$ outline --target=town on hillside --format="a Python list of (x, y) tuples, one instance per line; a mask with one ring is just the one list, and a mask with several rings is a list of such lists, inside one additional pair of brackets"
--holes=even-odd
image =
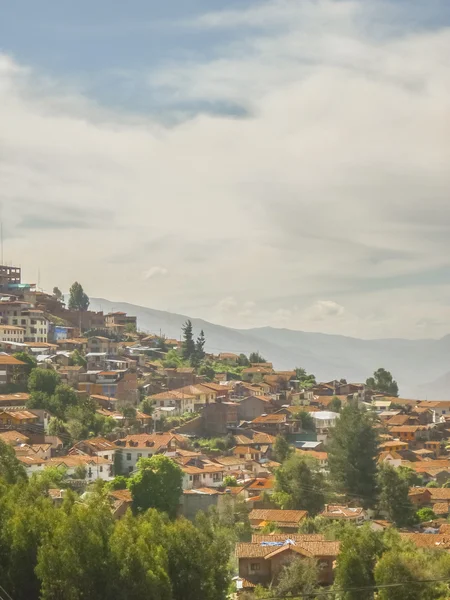
[[(402, 398), (393, 374), (376, 364), (363, 383), (344, 379), (320, 382), (300, 362), (289, 371), (280, 371), (256, 349), (247, 355), (233, 353), (233, 347), (211, 355), (204, 333), (185, 323), (180, 340), (140, 330), (136, 317), (122, 312), (103, 313), (89, 310), (89, 297), (77, 281), (65, 298), (57, 286), (48, 294), (22, 281), (20, 268), (0, 266), (0, 590), (0, 597), (19, 599), (96, 598), (150, 598), (169, 600), (292, 598), (393, 599), (450, 598), (450, 402), (433, 402)], [(70, 597), (66, 589), (78, 590)]]

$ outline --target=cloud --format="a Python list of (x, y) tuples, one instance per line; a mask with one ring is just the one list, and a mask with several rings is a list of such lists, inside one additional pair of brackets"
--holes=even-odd
[(164, 267), (158, 266), (154, 266), (144, 272), (143, 274), (143, 278), (144, 280), (148, 280), (157, 277), (164, 276), (168, 274), (168, 270)]
[[(450, 29), (433, 22), (430, 3), (421, 3), (428, 25), (409, 26), (409, 3), (372, 3), (365, 1), (277, 1), (231, 11), (211, 13), (188, 25), (206, 31), (233, 30), (232, 40), (206, 52), (167, 63), (158, 71), (142, 68), (135, 74), (149, 94), (163, 97), (170, 114), (163, 122), (151, 117), (112, 111), (71, 90), (4, 55), (0, 62), (0, 187), (2, 191), (2, 217), (11, 236), (5, 247), (5, 259), (22, 264), (25, 278), (33, 280), (39, 267), (44, 287), (66, 289), (78, 279), (89, 294), (202, 317), (238, 327), (270, 325), (374, 337), (393, 335), (439, 335), (448, 331), (450, 292), (446, 283), (450, 265), (449, 169), (450, 141), (448, 110), (450, 99)], [(170, 273), (169, 277), (149, 295), (141, 280)], [(245, 119), (220, 113), (222, 106), (241, 106)], [(195, 105), (195, 115), (185, 118), (179, 101)]]
[(320, 321), (331, 318), (341, 317), (344, 313), (344, 307), (336, 302), (329, 300), (317, 300), (310, 308), (305, 311), (311, 321)]

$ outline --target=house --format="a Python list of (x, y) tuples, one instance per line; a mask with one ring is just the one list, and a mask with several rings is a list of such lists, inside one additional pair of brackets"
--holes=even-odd
[(278, 528), (285, 532), (297, 532), (300, 522), (308, 516), (308, 511), (298, 510), (264, 509), (253, 509), (249, 514), (249, 520), (252, 527), (259, 530), (269, 523), (273, 523)]
[(98, 479), (105, 481), (110, 481), (113, 477), (113, 461), (98, 457), (75, 455), (51, 458), (46, 460), (41, 458), (28, 455), (26, 456), (18, 455), (17, 457), (24, 467), (28, 476), (41, 471), (48, 467), (60, 467), (65, 468), (69, 477), (76, 475), (79, 468), (84, 467), (86, 471), (86, 475), (85, 479), (89, 482)]
[(81, 441), (72, 446), (68, 453), (70, 455), (79, 455), (77, 454), (92, 456), (100, 456), (108, 460), (114, 460), (114, 457), (117, 447), (115, 443), (110, 441), (103, 437), (97, 437)]
[(235, 446), (232, 450), (234, 456), (238, 457), (240, 459), (248, 461), (253, 460), (257, 461), (261, 459), (262, 455), (261, 450), (250, 446)]
[(283, 535), (253, 535), (251, 542), (237, 544), (235, 553), (238, 561), (239, 578), (237, 582), (238, 593), (242, 591), (252, 591), (256, 585), (264, 585), (275, 584), (282, 569), (293, 558), (313, 558), (318, 561), (319, 569), (319, 584), (331, 585), (333, 581), (334, 564), (339, 553), (339, 542), (325, 540), (324, 536), (319, 534), (311, 535), (294, 534), (289, 536)]
[(242, 370), (242, 378), (246, 381), (253, 382), (262, 380), (264, 376), (273, 373), (273, 367), (269, 367), (265, 366), (253, 366), (246, 368)]
[(0, 424), (10, 426), (22, 426), (26, 425), (35, 424), (38, 422), (38, 416), (31, 412), (27, 410), (11, 410), (4, 410), (0, 412)]
[(321, 468), (324, 471), (328, 470), (328, 453), (323, 451), (309, 450), (304, 448), (300, 448), (295, 451), (299, 456), (310, 457), (318, 461)]
[(80, 376), (81, 380), (78, 386), (79, 390), (83, 391), (90, 395), (101, 395), (115, 398), (122, 404), (129, 404), (136, 405), (139, 399), (137, 373), (126, 369), (124, 370), (117, 370), (88, 372)]
[(379, 449), (384, 452), (400, 452), (408, 449), (408, 443), (397, 440), (390, 440), (379, 445)]
[(444, 534), (422, 533), (400, 533), (400, 537), (404, 540), (412, 542), (416, 547), (431, 550), (442, 550), (448, 552), (450, 549), (450, 536)]
[(218, 356), (218, 360), (223, 363), (227, 364), (231, 366), (235, 366), (239, 364), (240, 357), (236, 354), (230, 353), (220, 353)]
[(272, 398), (264, 395), (251, 395), (238, 402), (238, 418), (241, 420), (250, 421), (262, 415), (274, 412), (276, 408), (273, 403)]
[(402, 456), (395, 451), (383, 451), (379, 453), (377, 461), (378, 464), (387, 463), (391, 465), (392, 467), (397, 468), (401, 466), (403, 461)]
[(155, 403), (155, 407), (174, 407), (173, 415), (181, 415), (189, 412), (194, 413), (197, 401), (196, 396), (192, 394), (185, 394), (176, 390), (168, 390), (148, 397)]
[(52, 455), (52, 448), (51, 444), (26, 444), (16, 445), (14, 449), (17, 456), (31, 456), (36, 458), (45, 459), (50, 459)]
[(114, 519), (119, 519), (126, 515), (127, 510), (131, 508), (132, 504), (132, 499), (131, 492), (127, 489), (122, 489), (120, 490), (113, 490), (108, 493), (108, 497), (111, 503), (111, 508), (112, 514)]
[(245, 470), (248, 460), (247, 458), (242, 458), (236, 455), (231, 456), (221, 456), (213, 459), (215, 462), (223, 467), (225, 473), (236, 472), (240, 472)]
[(104, 353), (108, 355), (116, 355), (118, 350), (118, 343), (106, 337), (100, 336), (93, 336), (89, 338), (88, 337), (87, 346), (88, 353)]
[(417, 416), (405, 415), (400, 414), (391, 417), (384, 421), (386, 427), (400, 426), (409, 425), (419, 425), (419, 419)]
[(404, 425), (402, 426), (398, 426), (390, 427), (389, 431), (394, 437), (398, 437), (401, 441), (410, 443), (416, 441), (421, 438), (426, 438), (427, 434), (427, 428), (422, 426), (416, 425)]
[(25, 364), (24, 362), (17, 359), (13, 356), (5, 354), (0, 354), (0, 388), (7, 385), (12, 384), (14, 380), (16, 375), (24, 372)]
[(260, 429), (275, 436), (283, 432), (288, 432), (292, 429), (292, 425), (288, 421), (287, 415), (283, 414), (264, 414), (254, 419), (251, 423), (253, 428)]
[(11, 325), (0, 325), (0, 342), (8, 342), (23, 343), (25, 335), (25, 328)]
[(86, 338), (72, 338), (66, 339), (57, 340), (57, 343), (60, 350), (67, 351), (72, 351), (77, 350), (80, 352), (85, 353), (87, 349), (87, 345), (88, 339)]
[(264, 492), (271, 495), (274, 491), (275, 485), (274, 477), (272, 476), (270, 477), (263, 477), (254, 479), (248, 486), (247, 484), (246, 490), (248, 493), (249, 497), (259, 496)]
[(361, 507), (350, 507), (342, 505), (332, 505), (326, 504), (324, 510), (320, 514), (321, 517), (332, 520), (345, 521), (360, 524), (364, 522), (368, 517), (366, 511)]
[(311, 413), (312, 418), (314, 422), (315, 427), (317, 434), (317, 440), (326, 443), (330, 429), (334, 428), (336, 421), (339, 417), (339, 413), (331, 412), (333, 411), (320, 411)]
[(210, 463), (201, 463), (200, 466), (185, 465), (180, 467), (183, 473), (183, 483), (182, 481), (183, 490), (186, 490), (201, 487), (218, 487), (223, 485), (223, 482), (225, 470), (221, 465)]
[(29, 443), (29, 438), (25, 435), (18, 431), (14, 430), (9, 430), (0, 433), (0, 440), (9, 445), (13, 446), (17, 446)]
[(107, 328), (111, 331), (115, 333), (121, 333), (130, 329), (136, 331), (137, 327), (137, 316), (130, 316), (124, 312), (118, 311), (116, 312), (112, 312), (105, 315), (105, 324)]
[(17, 407), (25, 408), (27, 402), (31, 394), (19, 392), (21, 393), (4, 394), (0, 394), (0, 408), (4, 408)]
[(122, 467), (122, 473), (131, 472), (135, 469), (137, 461), (142, 457), (146, 458), (161, 453), (168, 451), (172, 451), (187, 446), (187, 440), (183, 435), (168, 433), (156, 433), (154, 434), (145, 434), (129, 435), (114, 442), (117, 448), (121, 453)]
[(202, 429), (205, 435), (209, 436), (224, 435), (228, 433), (230, 427), (236, 427), (238, 424), (238, 404), (234, 402), (224, 401), (218, 401), (215, 403), (209, 403), (204, 406), (201, 414), (202, 422)]

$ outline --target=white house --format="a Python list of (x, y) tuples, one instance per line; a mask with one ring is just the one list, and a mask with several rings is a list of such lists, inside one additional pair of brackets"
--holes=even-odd
[(174, 450), (178, 448), (186, 445), (187, 441), (185, 437), (179, 434), (165, 433), (156, 433), (152, 434), (145, 434), (129, 435), (122, 439), (115, 441), (116, 452), (120, 452), (122, 456), (122, 471), (130, 473), (135, 470), (137, 462), (141, 458), (149, 458), (156, 454)]
[(328, 435), (330, 429), (334, 428), (336, 421), (339, 417), (339, 413), (337, 413), (330, 411), (319, 411), (311, 413), (315, 426), (317, 434), (317, 440), (326, 443)]
[(86, 471), (85, 479), (88, 481), (94, 481), (98, 479), (109, 481), (114, 478), (113, 471), (113, 461), (104, 459), (105, 458), (79, 455), (71, 455), (44, 459), (29, 455), (25, 456), (18, 455), (17, 457), (24, 467), (29, 477), (34, 473), (42, 471), (48, 467), (61, 467), (66, 469), (67, 477), (72, 477), (76, 474), (79, 467), (85, 467)]

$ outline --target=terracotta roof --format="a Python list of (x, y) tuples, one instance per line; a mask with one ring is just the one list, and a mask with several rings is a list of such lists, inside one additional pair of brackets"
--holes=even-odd
[(235, 454), (260, 454), (261, 450), (254, 448), (250, 446), (235, 446), (232, 450), (234, 455)]
[(450, 488), (426, 488), (430, 491), (432, 500), (437, 500), (450, 502)]
[(269, 445), (274, 444), (276, 440), (275, 436), (266, 433), (260, 432), (253, 432), (253, 437), (247, 436), (243, 434), (236, 434), (234, 437), (236, 441), (237, 445), (262, 445), (260, 444)]
[(213, 495), (218, 495), (220, 492), (219, 493), (217, 489), (205, 487), (203, 488), (198, 488), (186, 490), (183, 491), (184, 494), (194, 494)]
[(3, 403), (10, 402), (23, 401), (24, 403), (29, 399), (30, 395), (29, 393), (13, 393), (9, 394), (0, 394), (0, 402)]
[(180, 467), (183, 472), (189, 475), (194, 475), (204, 473), (216, 473), (223, 472), (224, 470), (223, 466), (219, 465), (209, 464), (202, 464), (202, 467), (194, 466), (182, 466)]
[(21, 420), (38, 419), (37, 415), (29, 411), (25, 410), (4, 410), (0, 412), (0, 416), (3, 415), (8, 415), (13, 418), (17, 420)]
[(266, 478), (258, 478), (253, 481), (252, 482), (247, 488), (247, 489), (252, 490), (266, 490), (273, 489), (274, 487), (274, 481), (273, 477), (270, 477)]
[(169, 443), (173, 441), (180, 443), (186, 443), (186, 439), (183, 435), (168, 433), (161, 434), (141, 434), (129, 435), (122, 439), (115, 441), (117, 448), (135, 449), (138, 450), (151, 448), (157, 451), (168, 446)]
[(400, 533), (400, 535), (403, 539), (411, 541), (419, 548), (430, 548), (448, 550), (450, 549), (450, 536), (442, 534), (413, 533), (412, 533)]
[[(388, 426), (399, 426), (406, 425), (411, 419), (412, 418), (408, 415), (396, 415), (386, 420), (385, 423)], [(415, 420), (417, 421), (417, 417)]]
[(125, 502), (132, 502), (132, 498), (131, 493), (128, 489), (122, 489), (120, 490), (114, 490), (109, 492), (109, 495), (118, 500), (121, 500)]
[(4, 442), (8, 444), (19, 443), (23, 444), (28, 442), (29, 438), (21, 433), (14, 430), (10, 430), (0, 433), (0, 439), (4, 441)]
[(440, 534), (450, 535), (450, 523), (444, 523), (440, 526), (439, 531)]
[(433, 505), (433, 512), (437, 515), (445, 515), (449, 514), (449, 502), (439, 502)]
[(72, 447), (77, 448), (82, 444), (89, 446), (92, 450), (97, 451), (113, 450), (118, 449), (114, 442), (112, 442), (103, 437), (90, 438), (92, 439), (83, 440)]
[(351, 520), (361, 518), (364, 514), (364, 509), (361, 507), (351, 508), (346, 506), (336, 505), (327, 505), (320, 515), (323, 517), (329, 518), (344, 519)]
[(270, 424), (285, 423), (288, 417), (284, 414), (269, 414), (267, 415), (262, 415), (256, 418), (252, 421), (252, 423), (257, 424), (266, 424), (266, 423)]
[(403, 447), (407, 448), (408, 446), (409, 445), (405, 442), (397, 441), (388, 441), (379, 445), (379, 448), (382, 449), (388, 450), (395, 447)]
[[(314, 541), (300, 540), (293, 540), (287, 533), (282, 540), (266, 540), (269, 542), (277, 542), (284, 545), (279, 546), (261, 545), (265, 543), (263, 542), (238, 543), (236, 546), (236, 556), (239, 558), (270, 558), (271, 556), (287, 550), (291, 550), (300, 554), (305, 554), (311, 556), (323, 557), (328, 556), (335, 557), (339, 554), (339, 541), (328, 541), (323, 539)], [(288, 540), (292, 540), (295, 544), (282, 544)]]
[(246, 459), (239, 458), (235, 456), (221, 456), (223, 457), (219, 457), (215, 458), (215, 461), (219, 464), (223, 465), (224, 466), (232, 466), (237, 465), (235, 466), (241, 465), (246, 462)]
[(411, 426), (412, 425), (406, 426), (407, 425), (403, 426), (399, 426), (389, 427), (389, 431), (393, 433), (414, 433), (420, 430), (423, 430), (423, 427), (417, 425)]
[(1, 354), (0, 357), (0, 365), (25, 365), (25, 363), (24, 362), (19, 360), (12, 356), (8, 355)]
[(313, 450), (307, 450), (297, 449), (296, 453), (300, 455), (301, 456), (306, 455), (314, 458), (320, 461), (324, 461), (328, 460), (328, 453), (326, 452), (317, 451)]
[(308, 512), (303, 510), (292, 510), (270, 509), (253, 509), (249, 515), (249, 520), (255, 520), (275, 522), (279, 523), (296, 522), (298, 523), (308, 516)]

